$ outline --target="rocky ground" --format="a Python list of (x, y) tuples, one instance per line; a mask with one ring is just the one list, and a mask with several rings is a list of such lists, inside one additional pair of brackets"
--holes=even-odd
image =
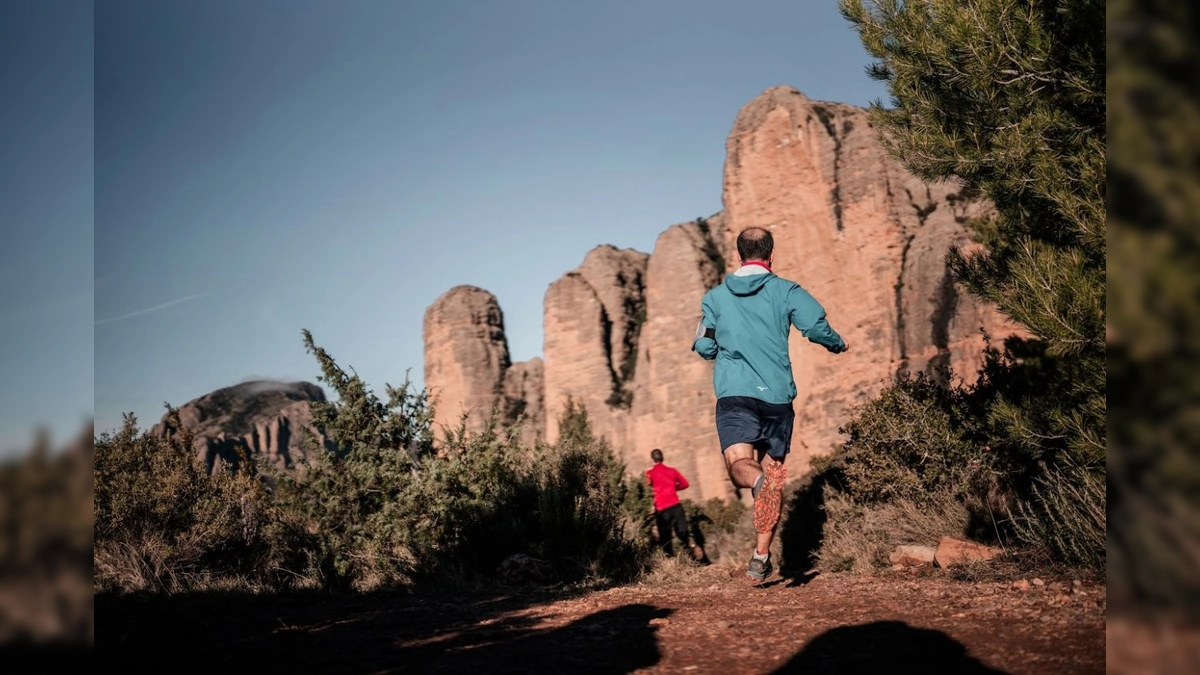
[(344, 595), (158, 597), (96, 596), (100, 662), (122, 667), (219, 672), (407, 673), (412, 672), (530, 673), (569, 672), (630, 673), (994, 673), (1062, 674), (1106, 672), (1106, 587), (1071, 579), (967, 582), (941, 574), (903, 570), (872, 577), (836, 574), (816, 576), (805, 583), (776, 577), (754, 586), (737, 568), (715, 565), (688, 568), (635, 585), (588, 591), (525, 589)]

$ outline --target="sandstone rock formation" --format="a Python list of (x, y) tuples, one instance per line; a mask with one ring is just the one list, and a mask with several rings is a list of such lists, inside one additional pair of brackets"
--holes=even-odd
[[(255, 380), (219, 389), (179, 406), (180, 423), (193, 433), (196, 450), (211, 472), (227, 465), (236, 466), (240, 460), (239, 449), (245, 449), (262, 470), (268, 465), (287, 473), (303, 473), (303, 462), (315, 460), (305, 443), (305, 430), (314, 435), (318, 443), (325, 444), (327, 440), (323, 433), (312, 424), (310, 402), (325, 402), (325, 394), (319, 386), (308, 382), (286, 382)], [(168, 423), (165, 417), (150, 430), (154, 434), (162, 433)]]
[(603, 429), (614, 447), (624, 447), (636, 364), (638, 335), (645, 318), (644, 277), (649, 255), (629, 249), (620, 250), (610, 246), (601, 246), (589, 251), (580, 267), (551, 284), (544, 297), (546, 436), (551, 443), (557, 438), (558, 419), (568, 397), (586, 406), (594, 429)]
[(852, 345), (847, 354), (831, 355), (793, 331), (790, 354), (799, 392), (790, 476), (801, 476), (813, 456), (829, 452), (841, 441), (839, 430), (857, 405), (874, 397), (898, 371), (924, 371), (941, 378), (949, 365), (956, 377), (971, 381), (981, 360), (984, 329), (997, 340), (1020, 329), (955, 286), (943, 258), (950, 247), (971, 245), (964, 221), (990, 207), (950, 184), (927, 185), (886, 155), (862, 108), (811, 100), (792, 88), (772, 88), (740, 110), (727, 143), (722, 212), (708, 219), (672, 226), (660, 235), (651, 255), (602, 245), (588, 253), (580, 267), (551, 284), (544, 297), (543, 387), (539, 392), (533, 365), (520, 369), (520, 385), (511, 380), (499, 306), (487, 291), (451, 289), (426, 314), (426, 384), (440, 390), (444, 406), (485, 410), (494, 405), (541, 410), (546, 441), (556, 441), (558, 416), (569, 396), (586, 406), (595, 433), (606, 436), (632, 473), (643, 470), (651, 449), (660, 447), (694, 484), (689, 499), (746, 497), (734, 492), (725, 473), (713, 424), (712, 365), (690, 352), (703, 294), (737, 266), (736, 234), (751, 224), (766, 227), (776, 235), (775, 272), (806, 287), (825, 306), (831, 323)]
[(518, 364), (511, 363), (501, 308), (492, 293), (473, 286), (459, 285), (444, 293), (427, 309), (424, 317), (425, 383), (434, 404), (435, 435), (443, 439), (447, 429), (456, 429), (465, 412), (467, 431), (478, 433), (485, 425), (494, 406), (502, 423), (511, 424), (522, 414), (527, 416), (522, 438), (531, 443), (543, 430), (542, 385), (543, 371), (540, 359)]
[(659, 236), (647, 268), (646, 321), (640, 334), (638, 363), (631, 412), (633, 430), (631, 442), (624, 446), (624, 462), (634, 470), (648, 467), (650, 450), (661, 447), (670, 463), (680, 469), (692, 484), (683, 497), (701, 502), (714, 498), (726, 500), (735, 495), (728, 479), (716, 437), (713, 416), (716, 401), (712, 385), (713, 365), (691, 352), (703, 294), (721, 280), (725, 257), (718, 234), (724, 231), (722, 214), (703, 221), (672, 226)]
[(545, 388), (547, 441), (554, 442), (558, 437), (557, 421), (568, 396), (586, 407), (594, 433), (605, 436), (632, 473), (648, 467), (650, 450), (660, 448), (692, 482), (687, 497), (695, 500), (726, 499), (733, 494), (716, 444), (712, 420), (715, 399), (712, 388), (712, 366), (690, 351), (703, 293), (720, 279), (724, 265), (721, 240), (711, 233), (724, 231), (720, 214), (710, 219), (673, 226), (661, 234), (651, 255), (601, 245), (587, 254), (581, 267), (553, 283), (545, 295)]
[(527, 361), (513, 363), (504, 371), (502, 392), (503, 390), (502, 422), (507, 425), (512, 425), (519, 419), (523, 420), (521, 430), (521, 442), (527, 446), (532, 446), (538, 439), (543, 438), (546, 425), (544, 399), (544, 367), (542, 358), (536, 357)]

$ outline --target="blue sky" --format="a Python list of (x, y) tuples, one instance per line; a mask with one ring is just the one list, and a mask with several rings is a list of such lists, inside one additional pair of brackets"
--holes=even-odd
[(164, 402), (175, 404), (251, 377), (316, 380), (317, 364), (302, 348), (301, 328), (381, 391), (383, 382), (423, 384), (423, 311), (442, 293), (456, 284), (474, 284), (495, 293), (502, 307), (514, 361), (538, 356), (542, 348), (542, 298), (547, 287), (600, 243), (651, 251), (657, 235), (669, 225), (720, 211), (724, 142), (739, 108), (771, 85), (794, 85), (812, 97), (864, 105), (885, 93), (863, 73), (868, 57), (833, 2), (441, 2), (155, 1), (99, 3), (95, 18), (94, 410), (98, 432), (115, 426), (129, 410), (147, 427), (161, 416)]
[(36, 427), (48, 428), (54, 448), (77, 436), (93, 413), (93, 20), (91, 2), (44, 2), (17, 0), (0, 4), (0, 121), (0, 215), (3, 243), (0, 247), (0, 336), (4, 385), (0, 390), (0, 457), (29, 448)]

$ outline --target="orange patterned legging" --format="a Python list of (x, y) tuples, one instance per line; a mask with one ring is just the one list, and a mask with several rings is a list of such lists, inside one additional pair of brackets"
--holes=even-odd
[(754, 509), (753, 520), (756, 533), (762, 534), (772, 531), (778, 522), (781, 515), (783, 487), (786, 480), (786, 466), (781, 462), (765, 462), (764, 467), (765, 476), (762, 487), (754, 503)]

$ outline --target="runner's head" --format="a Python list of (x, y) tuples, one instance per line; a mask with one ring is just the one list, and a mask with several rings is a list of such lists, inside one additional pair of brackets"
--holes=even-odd
[(656, 463), (663, 463), (663, 452), (659, 449), (654, 449), (651, 453), (652, 460)]
[(750, 227), (743, 230), (737, 237), (737, 250), (743, 264), (753, 261), (764, 262), (770, 264), (773, 254), (773, 236), (769, 231), (760, 227)]

